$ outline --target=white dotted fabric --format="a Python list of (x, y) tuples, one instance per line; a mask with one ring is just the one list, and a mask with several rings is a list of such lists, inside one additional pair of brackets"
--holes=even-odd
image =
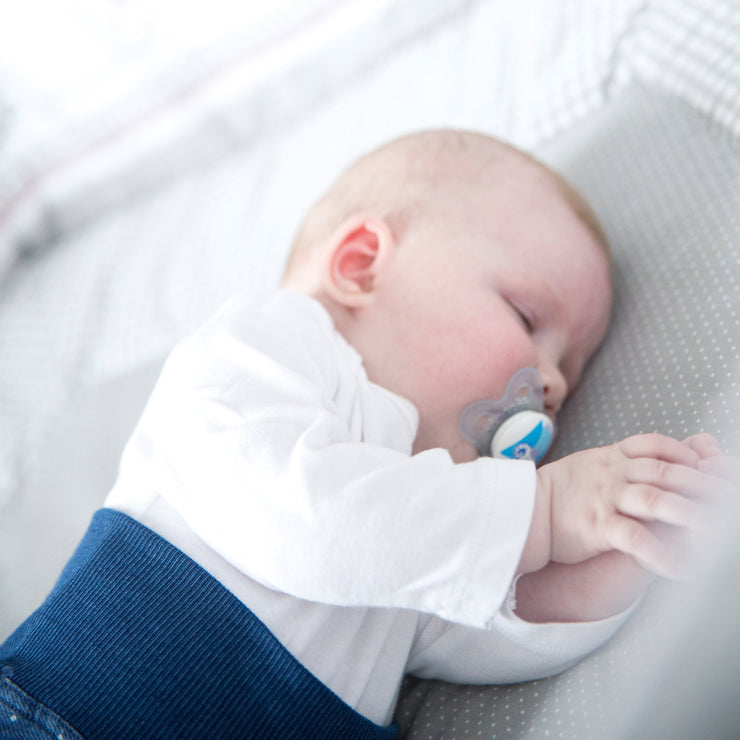
[[(740, 453), (740, 160), (739, 144), (714, 132), (708, 120), (681, 101), (637, 85), (543, 151), (545, 158), (562, 169), (594, 204), (613, 243), (616, 272), (616, 306), (606, 344), (591, 365), (583, 383), (562, 412), (555, 457), (586, 447), (608, 444), (639, 432), (660, 432), (681, 438), (703, 430), (715, 434), (730, 452)], [(665, 679), (666, 661), (686, 639), (666, 644), (667, 635), (679, 633), (691, 615), (690, 609), (666, 609), (666, 599), (684, 595), (657, 591), (634, 620), (609, 645), (559, 677), (511, 687), (459, 687), (408, 678), (397, 715), (406, 738), (562, 738), (580, 740), (641, 737), (639, 712)], [(737, 640), (736, 619), (713, 636), (703, 633), (703, 611), (699, 629), (690, 636), (693, 645), (721, 639), (721, 651), (713, 655), (711, 671), (719, 671)], [(740, 605), (740, 580), (734, 579), (718, 593), (703, 594), (694, 606), (735, 613)], [(691, 714), (682, 727), (688, 734), (665, 734), (665, 725), (658, 723), (645, 738), (719, 738), (722, 734), (704, 734), (688, 721), (697, 718)], [(688, 699), (700, 707), (705, 685), (700, 665), (682, 665), (682, 675), (696, 677)], [(731, 560), (718, 557), (717, 574), (737, 567), (737, 555)], [(740, 717), (734, 731), (740, 733)]]
[[(346, 119), (339, 141), (349, 136), (360, 152), (358, 129), (374, 130), (376, 137), (399, 134), (409, 113), (423, 125), (445, 122), (493, 128), (527, 146), (573, 122), (603, 99), (605, 79), (610, 78), (613, 47), (641, 0), (618, 0), (595, 4), (585, 0), (522, 0), (514, 5), (503, 0), (427, 0), (421, 4), (397, 0), (280, 0), (273, 9), (223, 0), (181, 8), (171, 0), (116, 2), (112, 0), (72, 0), (61, 9), (53, 0), (35, 0), (36, 8), (7, 15), (0, 29), (0, 94), (7, 94), (9, 109), (0, 121), (0, 277), (19, 254), (39, 247), (141, 193), (233, 154), (234, 148), (259, 146), (279, 128), (302, 123), (334, 98), (353, 99), (356, 111)], [(50, 35), (33, 33), (37, 16), (44, 15), (57, 32)], [(323, 152), (334, 147), (333, 139), (319, 136)], [(69, 38), (77, 39), (74, 56), (68, 53)], [(38, 61), (56, 57), (60, 62), (54, 67)], [(399, 76), (386, 75), (389, 63)]]
[[(740, 37), (737, 0), (522, 0), (471, 0), (449, 3), (436, 24), (398, 35), (391, 50), (383, 39), (345, 67), (354, 73), (323, 77), (321, 65), (309, 65), (258, 96), (241, 95), (182, 125), (188, 136), (166, 150), (184, 155), (163, 173), (165, 159), (116, 161), (115, 152), (91, 148), (96, 160), (82, 171), (55, 170), (61, 178), (29, 204), (27, 231), (19, 225), (15, 240), (0, 241), (0, 266), (6, 267), (0, 298), (0, 640), (44, 597), (115, 472), (115, 456), (156, 373), (156, 364), (173, 343), (236, 289), (258, 290), (275, 282), (290, 236), (306, 206), (347, 161), (381, 141), (415, 128), (444, 125), (482, 128), (528, 148), (566, 130), (543, 154), (566, 171), (593, 201), (615, 243), (618, 298), (609, 341), (563, 414), (556, 454), (613, 441), (639, 431), (658, 430), (679, 436), (707, 429), (738, 450), (738, 279), (740, 180), (737, 142)], [(398, 720), (407, 738), (581, 738), (642, 737), (626, 720), (647, 704), (662, 707), (652, 685), (665, 677), (655, 654), (671, 651), (661, 643), (682, 629), (658, 593), (615, 642), (560, 677), (512, 687), (476, 688), (409, 680), (399, 706)], [(713, 658), (713, 670), (676, 670), (706, 683), (740, 661), (722, 623), (705, 628), (710, 615), (701, 614), (697, 631), (718, 634), (719, 650), (699, 640), (699, 649)], [(740, 614), (739, 575), (720, 570), (697, 604), (725, 599), (717, 614)], [(697, 729), (682, 715), (685, 738), (724, 737), (706, 724)], [(684, 705), (708, 707), (703, 717), (721, 716), (721, 708), (701, 704), (695, 685)], [(4, 97), (0, 127), (18, 121)], [(698, 644), (694, 634), (673, 641), (685, 648)]]
[(608, 443), (636, 431), (661, 431), (680, 438), (699, 431), (711, 431), (733, 446), (740, 437), (740, 388), (737, 383), (740, 345), (740, 143), (714, 134), (706, 118), (676, 100), (648, 88), (635, 88), (565, 137), (578, 145), (556, 144), (545, 155), (556, 161), (590, 197), (612, 239), (616, 271), (616, 303), (606, 348), (596, 359), (582, 389), (564, 413), (562, 422), (570, 434), (560, 442), (559, 453), (571, 451), (582, 445)]
[(638, 78), (681, 98), (706, 115), (716, 126), (734, 134), (740, 134), (740, 86), (737, 81), (740, 67), (740, 3), (733, 0), (651, 0), (637, 13), (621, 44), (620, 55), (622, 62), (616, 72), (616, 78)]

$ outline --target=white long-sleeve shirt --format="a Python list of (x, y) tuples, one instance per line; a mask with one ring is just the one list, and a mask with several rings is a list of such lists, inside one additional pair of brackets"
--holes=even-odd
[(418, 423), (418, 412), (408, 401), (370, 382), (357, 352), (346, 343), (319, 302), (297, 293), (282, 292), (260, 307), (236, 299), (174, 350), (123, 455), (119, 477), (105, 505), (129, 514), (182, 549), (247, 604), (296, 658), (357, 711), (383, 725), (390, 720), (404, 672), (456, 681), (493, 683), (531, 679), (560, 671), (608, 639), (622, 623), (624, 616), (587, 624), (529, 624), (516, 617), (507, 598), (529, 528), (534, 501), (535, 473), (532, 463), (484, 458), (456, 465), (443, 449), (410, 454)]

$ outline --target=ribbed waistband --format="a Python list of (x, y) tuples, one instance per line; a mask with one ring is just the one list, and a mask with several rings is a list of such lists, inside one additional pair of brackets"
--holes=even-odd
[(0, 667), (5, 675), (36, 700), (71, 724), (86, 740), (136, 738), (350, 738), (354, 740), (389, 740), (397, 736), (396, 727), (380, 727), (355, 711), (310, 673), (281, 644), (259, 619), (205, 570), (157, 534), (121, 512), (101, 508), (94, 516), (87, 532), (45, 603), (0, 646)]

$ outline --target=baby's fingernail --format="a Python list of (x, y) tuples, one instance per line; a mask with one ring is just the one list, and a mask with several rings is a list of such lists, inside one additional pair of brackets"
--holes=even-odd
[(705, 434), (700, 435), (703, 439), (703, 446), (707, 456), (718, 455), (722, 453), (720, 445), (717, 439), (713, 436), (707, 433), (703, 433)]

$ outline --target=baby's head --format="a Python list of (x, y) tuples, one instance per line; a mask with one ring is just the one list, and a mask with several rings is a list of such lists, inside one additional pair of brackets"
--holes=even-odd
[(605, 334), (611, 302), (610, 268), (607, 242), (591, 209), (565, 180), (523, 152), (483, 134), (448, 130), (423, 132), (398, 139), (365, 156), (347, 169), (310, 211), (298, 233), (283, 280), (283, 287), (309, 294), (326, 306), (338, 329), (362, 357), (370, 380), (414, 402), (421, 420), (413, 452), (436, 447), (447, 448), (457, 463), (472, 459), (479, 453), (462, 437), (458, 423), (463, 407), (475, 400), (500, 398), (512, 374), (524, 366), (536, 367), (544, 379), (546, 411), (553, 417)]

